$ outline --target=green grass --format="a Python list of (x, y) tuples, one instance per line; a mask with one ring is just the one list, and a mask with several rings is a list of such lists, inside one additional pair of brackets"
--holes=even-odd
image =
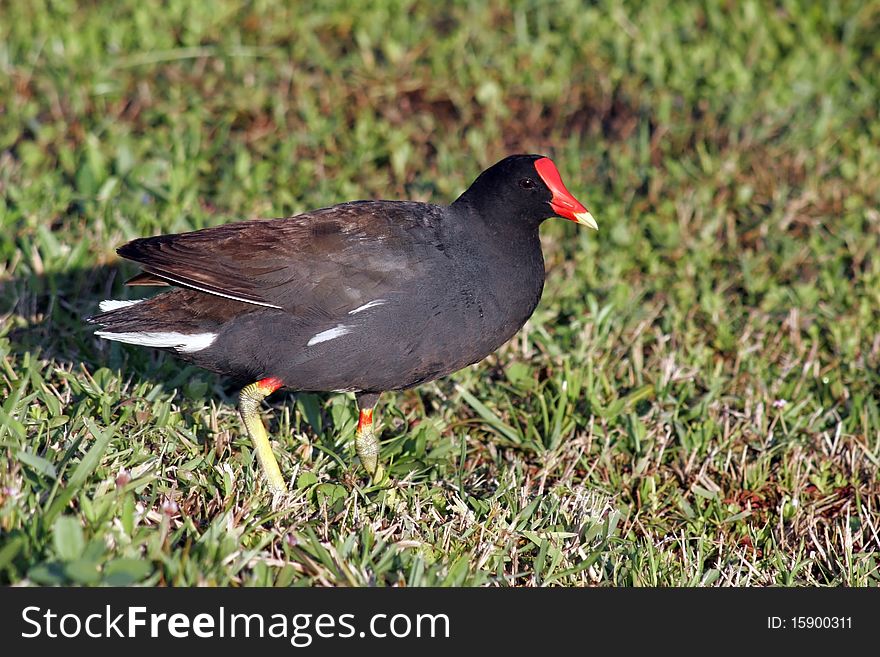
[[(0, 12), (0, 583), (312, 585), (879, 585), (880, 561), (880, 3), (692, 3), (456, 2), (441, 14), (417, 2), (334, 2), (289, 9), (272, 2), (2, 2)], [(153, 351), (99, 341), (82, 321), (101, 299), (138, 294), (121, 286), (136, 269), (116, 259), (113, 248), (137, 236), (194, 229), (252, 216), (280, 216), (356, 198), (452, 199), (485, 167), (513, 151), (553, 155), (569, 187), (601, 223), (599, 234), (556, 220), (542, 228), (549, 276), (541, 305), (520, 335), (485, 362), (436, 383), (385, 397), (379, 411), (394, 487), (375, 491), (353, 463), (354, 400), (346, 396), (273, 396), (265, 416), (293, 494), (282, 508), (273, 510), (234, 408), (235, 392), (226, 382)]]

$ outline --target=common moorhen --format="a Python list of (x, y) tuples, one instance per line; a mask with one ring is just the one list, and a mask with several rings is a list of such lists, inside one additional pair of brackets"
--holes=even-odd
[(373, 410), (382, 391), (406, 389), (449, 374), (486, 357), (513, 336), (529, 318), (540, 299), (545, 277), (538, 227), (548, 216), (557, 215), (597, 229), (593, 216), (567, 190), (553, 161), (541, 155), (511, 155), (486, 170), (449, 207), (409, 201), (354, 201), (286, 218), (238, 222), (186, 233), (136, 239), (118, 249), (119, 256), (139, 263), (144, 271), (126, 283), (175, 288), (145, 300), (103, 301), (100, 314), (88, 319), (101, 327), (95, 334), (109, 340), (164, 349), (203, 368), (252, 383), (241, 389), (239, 409), (271, 488), (280, 492), (286, 488), (257, 409), (264, 398), (280, 388), (302, 391), (355, 392), (359, 413), (355, 444), (360, 461), (373, 479), (380, 478), (379, 445), (373, 426)]

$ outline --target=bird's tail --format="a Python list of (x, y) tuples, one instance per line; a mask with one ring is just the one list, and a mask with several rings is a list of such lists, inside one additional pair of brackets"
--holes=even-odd
[(184, 291), (174, 290), (143, 300), (104, 300), (99, 305), (101, 312), (85, 320), (100, 327), (94, 335), (106, 339), (131, 344), (172, 350), (184, 354), (200, 351), (210, 346), (218, 336), (216, 332), (206, 331), (204, 326), (198, 324), (192, 315), (181, 311), (183, 299), (175, 299)]

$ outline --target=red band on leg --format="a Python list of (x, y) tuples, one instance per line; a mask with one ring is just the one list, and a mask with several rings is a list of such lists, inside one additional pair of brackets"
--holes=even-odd
[(279, 379), (274, 377), (268, 377), (258, 381), (256, 384), (260, 389), (263, 392), (267, 395), (274, 392), (283, 386), (283, 382)]
[(357, 427), (357, 431), (362, 431), (366, 427), (372, 425), (373, 409), (362, 409), (359, 413), (359, 418)]

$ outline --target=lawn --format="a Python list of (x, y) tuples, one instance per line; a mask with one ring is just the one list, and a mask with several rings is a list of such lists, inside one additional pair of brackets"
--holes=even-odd
[[(371, 2), (79, 2), (0, 2), (0, 584), (608, 586), (879, 585), (880, 571), (880, 2), (547, 2), (543, 0), (433, 3), (391, 0)], [(552, 155), (571, 192), (589, 206), (600, 226), (598, 234), (557, 219), (541, 228), (548, 274), (542, 302), (524, 329), (495, 355), (442, 381), (384, 397), (377, 413), (392, 484), (373, 487), (354, 457), (355, 402), (352, 395), (274, 395), (263, 414), (292, 494), (273, 506), (235, 408), (237, 390), (228, 382), (155, 351), (98, 340), (83, 320), (105, 298), (134, 298), (147, 292), (122, 286), (138, 269), (118, 259), (114, 248), (136, 237), (201, 228), (244, 218), (283, 216), (356, 198), (405, 198), (449, 203), (483, 168), (516, 151)]]

